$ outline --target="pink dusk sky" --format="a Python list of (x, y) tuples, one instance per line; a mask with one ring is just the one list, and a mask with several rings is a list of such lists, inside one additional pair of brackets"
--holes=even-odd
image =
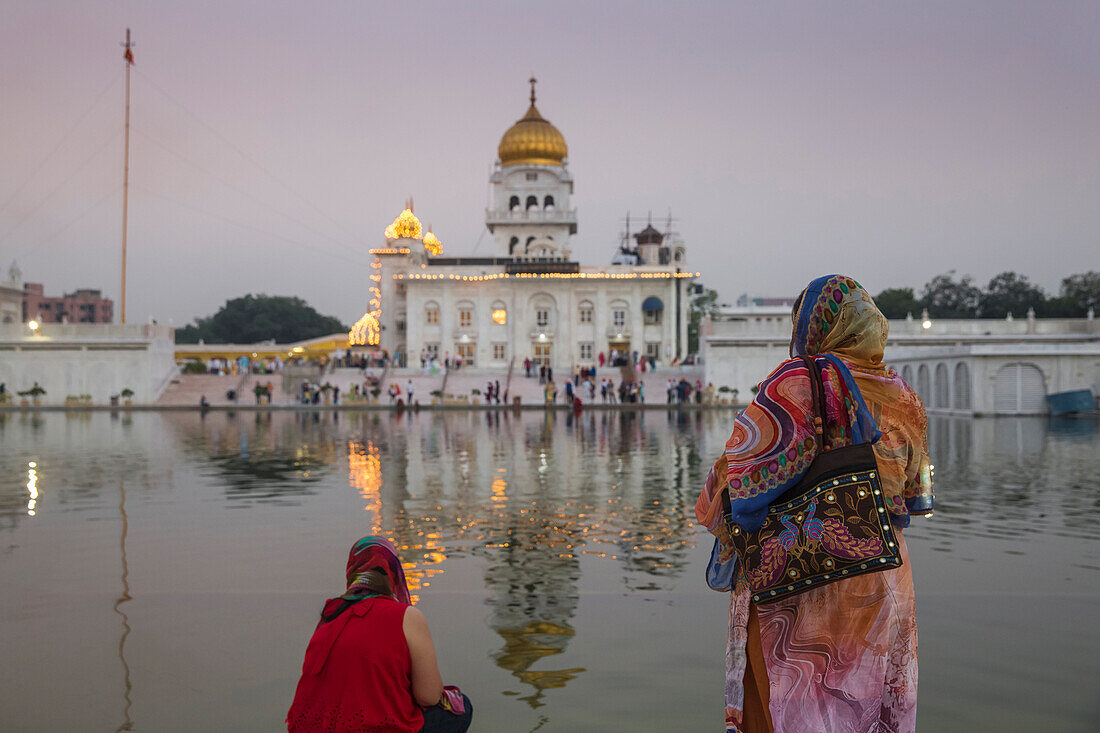
[(1100, 2), (575, 2), (204, 2), (11, 0), (0, 7), (0, 269), (17, 259), (25, 280), (45, 283), (48, 294), (93, 286), (118, 299), (122, 195), (124, 64), (119, 44), (128, 25), (136, 42), (132, 86), (128, 320), (185, 323), (246, 292), (297, 296), (350, 324), (365, 310), (368, 254), (409, 196), (451, 254), (489, 254), (492, 242), (484, 231), (487, 179), (501, 134), (526, 111), (529, 76), (538, 76), (539, 108), (568, 140), (579, 224), (572, 251), (587, 266), (610, 262), (627, 212), (641, 225), (650, 211), (661, 228), (670, 211), (688, 248), (689, 265), (729, 303), (741, 295), (792, 295), (817, 274), (844, 271), (870, 288), (915, 287), (947, 269), (971, 274), (981, 284), (1004, 269), (1024, 273), (1052, 293), (1065, 275), (1100, 268)]

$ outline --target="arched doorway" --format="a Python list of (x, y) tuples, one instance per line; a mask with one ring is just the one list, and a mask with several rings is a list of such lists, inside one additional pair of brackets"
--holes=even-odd
[(925, 363), (918, 366), (917, 375), (917, 379), (916, 390), (919, 397), (926, 405), (929, 403), (930, 391), (930, 374), (928, 366)]
[(950, 392), (949, 375), (948, 370), (945, 364), (941, 363), (935, 367), (935, 386), (934, 390), (935, 394), (934, 406), (938, 409), (948, 409), (950, 406)]
[(1032, 414), (1041, 414), (1047, 412), (1045, 399), (1046, 395), (1045, 380), (1041, 371), (1034, 364), (1012, 363), (1002, 366), (997, 373), (994, 386), (994, 411), (999, 413)]
[(953, 408), (957, 410), (971, 410), (971, 392), (970, 377), (968, 365), (964, 362), (959, 362), (955, 367), (954, 390), (954, 397)]

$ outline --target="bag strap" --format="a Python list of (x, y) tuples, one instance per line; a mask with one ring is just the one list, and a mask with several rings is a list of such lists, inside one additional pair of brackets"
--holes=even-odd
[(827, 411), (824, 392), (824, 387), (821, 375), (815, 359), (811, 356), (802, 356), (801, 359), (807, 368), (811, 391), (811, 403), (812, 401), (814, 435), (819, 456), (824, 452), (824, 430), (827, 419)]
[[(803, 356), (799, 357), (807, 368), (811, 391), (811, 399), (813, 415), (814, 436), (819, 456), (825, 452), (824, 432), (828, 419), (826, 403), (825, 390), (820, 369), (817, 364), (814, 356)], [(730, 519), (732, 515), (731, 501), (729, 493), (728, 479), (724, 484), (720, 493), (723, 505), (723, 509), (726, 520)], [(847, 414), (844, 410), (847, 423)]]

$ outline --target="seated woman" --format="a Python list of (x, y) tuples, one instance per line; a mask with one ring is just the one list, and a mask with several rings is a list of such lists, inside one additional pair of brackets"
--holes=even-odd
[(346, 570), (347, 592), (325, 603), (320, 620), (306, 650), (302, 674), (286, 720), (290, 733), (360, 731), (464, 733), (470, 725), (473, 710), (469, 699), (454, 688), (444, 690), (429, 629), (423, 613), (413, 607), (401, 563), (390, 541), (371, 535), (358, 541), (351, 549)]

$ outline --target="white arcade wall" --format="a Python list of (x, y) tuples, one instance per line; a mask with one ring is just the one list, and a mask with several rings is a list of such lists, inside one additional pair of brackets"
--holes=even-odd
[(168, 326), (137, 324), (43, 324), (36, 333), (23, 324), (0, 324), (0, 381), (17, 405), (20, 399), (15, 393), (29, 389), (37, 382), (47, 393), (41, 400), (43, 405), (64, 404), (68, 396), (90, 395), (94, 404), (106, 404), (109, 398), (127, 388), (134, 391), (134, 403), (152, 403), (159, 397), (178, 370), (174, 356), (174, 329)]

